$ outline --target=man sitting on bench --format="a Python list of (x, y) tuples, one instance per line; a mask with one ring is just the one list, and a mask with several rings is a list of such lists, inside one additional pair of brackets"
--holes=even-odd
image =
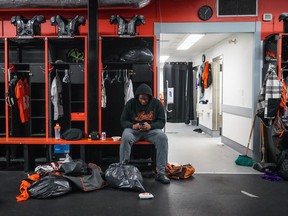
[(157, 152), (156, 157), (156, 161), (157, 173), (155, 179), (160, 182), (164, 184), (169, 184), (170, 180), (165, 175), (165, 169), (167, 161), (168, 155), (168, 139), (166, 135), (162, 130), (165, 125), (165, 115), (163, 106), (161, 102), (157, 99), (153, 97), (151, 88), (147, 85), (143, 83), (137, 88), (135, 93), (135, 97), (129, 100), (126, 104), (122, 113), (120, 121), (121, 125), (124, 129), (121, 140), (120, 151), (120, 162), (129, 161), (130, 159), (131, 149), (133, 144), (138, 141), (141, 140), (149, 141), (155, 145)]

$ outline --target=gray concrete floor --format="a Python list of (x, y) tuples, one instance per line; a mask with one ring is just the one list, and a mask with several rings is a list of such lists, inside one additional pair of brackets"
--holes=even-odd
[(240, 154), (224, 144), (220, 144), (221, 137), (213, 138), (206, 134), (200, 134), (193, 131), (196, 127), (182, 123), (178, 124), (167, 123), (166, 130), (169, 140), (169, 161), (181, 164), (191, 163), (197, 171), (189, 180), (171, 180), (171, 184), (167, 185), (160, 184), (151, 177), (145, 177), (143, 184), (146, 190), (154, 195), (154, 199), (148, 200), (138, 200), (138, 192), (130, 190), (116, 189), (108, 187), (91, 192), (74, 191), (67, 195), (45, 200), (33, 199), (18, 203), (15, 200), (15, 196), (19, 194), (19, 187), (21, 180), (27, 176), (23, 171), (4, 171), (0, 172), (1, 181), (0, 186), (0, 196), (1, 215), (18, 216), (41, 214), (41, 216), (50, 216), (83, 215), (92, 216), (96, 215), (103, 216), (109, 215), (126, 216), (140, 216), (144, 215), (157, 216), (161, 215), (170, 216), (247, 216), (262, 215), (260, 216), (284, 215), (288, 212), (287, 201), (287, 181), (271, 181), (262, 179), (259, 172), (250, 167), (237, 166), (234, 161)]
[(195, 132), (193, 130), (200, 127), (189, 125), (184, 124), (186, 123), (167, 123), (165, 129), (169, 142), (169, 150), (168, 161), (171, 162), (181, 164), (185, 164), (189, 163), (195, 167), (196, 173), (235, 174), (261, 174), (259, 172), (250, 167), (239, 166), (235, 164), (234, 160), (235, 161), (239, 155), (243, 154), (236, 151), (227, 146), (221, 142), (221, 137), (212, 137), (207, 134), (203, 134)]

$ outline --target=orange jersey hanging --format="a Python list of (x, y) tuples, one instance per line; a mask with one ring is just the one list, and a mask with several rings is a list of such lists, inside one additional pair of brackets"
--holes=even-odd
[(209, 87), (208, 84), (209, 69), (209, 64), (207, 60), (205, 63), (205, 64), (203, 73), (202, 78), (204, 84), (204, 88), (207, 89)]
[(29, 121), (30, 113), (30, 90), (28, 80), (26, 77), (23, 82), (24, 90), (24, 94), (25, 92), (24, 97), (25, 101), (24, 102), (24, 106), (25, 118), (25, 122)]
[[(27, 111), (29, 111), (29, 105), (27, 107), (27, 104), (29, 104), (29, 94), (27, 95), (26, 96), (27, 90), (27, 88), (29, 92), (29, 87), (26, 87), (27, 84), (28, 86), (28, 82), (26, 78), (23, 82), (21, 79), (16, 83), (15, 88), (15, 96), (17, 99), (17, 100), (19, 111), (21, 122), (24, 123), (28, 121), (29, 119), (29, 115)], [(28, 98), (28, 102), (27, 101)]]

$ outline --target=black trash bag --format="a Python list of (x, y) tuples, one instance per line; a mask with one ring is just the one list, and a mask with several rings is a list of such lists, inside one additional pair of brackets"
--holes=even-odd
[(79, 160), (75, 160), (70, 162), (66, 162), (60, 165), (58, 171), (66, 175), (71, 176), (79, 176), (89, 174), (87, 163), (80, 159)]
[(54, 197), (66, 194), (72, 190), (72, 188), (70, 185), (69, 181), (65, 178), (61, 176), (55, 175), (48, 175), (31, 184), (32, 185), (28, 188), (28, 192), (31, 198), (35, 198), (42, 199)]
[(89, 173), (85, 175), (77, 176), (72, 176), (64, 175), (64, 177), (68, 179), (75, 187), (85, 192), (94, 190), (102, 188), (106, 186), (107, 184), (102, 177), (103, 175), (103, 173), (100, 167), (95, 164), (91, 163), (88, 164), (88, 169)]
[(129, 49), (129, 50), (122, 53), (120, 57), (120, 61), (125, 62), (152, 62), (154, 57), (153, 58), (153, 54), (148, 48), (144, 47), (139, 47), (141, 48), (135, 48)]
[(143, 178), (141, 173), (138, 169), (138, 168), (132, 165), (120, 163), (112, 163), (114, 164), (110, 164), (108, 168), (105, 172), (105, 178), (109, 186), (116, 188), (128, 189), (132, 189), (141, 192), (145, 192), (145, 190), (142, 184), (143, 184)]

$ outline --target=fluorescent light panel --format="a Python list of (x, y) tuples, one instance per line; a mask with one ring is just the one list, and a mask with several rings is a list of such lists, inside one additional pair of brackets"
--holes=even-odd
[(199, 40), (205, 35), (203, 34), (190, 34), (180, 45), (177, 49), (178, 50), (186, 50), (188, 49)]
[(160, 57), (160, 63), (163, 63), (171, 56), (165, 55), (161, 56)]

